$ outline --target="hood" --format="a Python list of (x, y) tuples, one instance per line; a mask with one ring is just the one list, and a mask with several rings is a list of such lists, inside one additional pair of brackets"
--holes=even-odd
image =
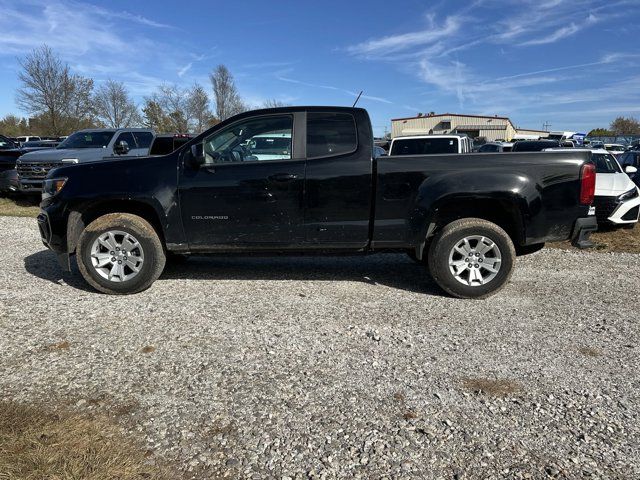
[(596, 176), (596, 183), (595, 196), (617, 196), (634, 188), (635, 184), (626, 173), (598, 173)]
[(81, 149), (49, 149), (30, 152), (23, 155), (20, 158), (21, 163), (36, 162), (56, 162), (65, 159), (75, 158), (79, 160), (79, 162), (86, 161), (96, 161), (103, 160), (104, 157), (108, 155), (108, 149), (104, 148), (83, 148)]

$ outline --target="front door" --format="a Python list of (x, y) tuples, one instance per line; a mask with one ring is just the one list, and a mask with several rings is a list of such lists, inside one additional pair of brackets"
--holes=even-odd
[(188, 241), (192, 250), (201, 251), (248, 247), (253, 248), (288, 248), (300, 245), (304, 240), (304, 214), (303, 193), (305, 174), (305, 158), (297, 158), (292, 146), (294, 114), (282, 114), (253, 117), (239, 121), (213, 133), (204, 140), (205, 164), (196, 169), (185, 163), (180, 182), (180, 195), (182, 215)]

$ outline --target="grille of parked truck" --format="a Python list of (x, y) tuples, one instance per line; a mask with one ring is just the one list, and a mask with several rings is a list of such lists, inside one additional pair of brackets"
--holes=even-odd
[(589, 247), (588, 234), (598, 228), (592, 207), (595, 185), (595, 168), (589, 151), (535, 153), (457, 154), (394, 156), (374, 156), (371, 122), (365, 109), (332, 107), (288, 107), (247, 112), (231, 118), (195, 137), (168, 155), (63, 166), (50, 171), (45, 181), (38, 224), (44, 244), (56, 252), (64, 269), (70, 269), (70, 256), (74, 254), (83, 278), (97, 290), (112, 294), (136, 293), (149, 287), (162, 273), (167, 255), (227, 254), (359, 254), (405, 252), (420, 263), (447, 293), (464, 298), (483, 298), (496, 292), (508, 282), (518, 255), (539, 250), (547, 241), (571, 240), (576, 246)]
[(127, 157), (128, 158), (144, 156), (148, 155), (150, 146), (154, 136), (153, 130), (129, 128), (127, 129), (89, 129), (76, 132), (68, 137), (55, 148), (35, 151), (22, 155), (16, 163), (21, 191), (28, 193), (41, 191), (43, 180), (51, 169), (64, 164), (75, 164)]

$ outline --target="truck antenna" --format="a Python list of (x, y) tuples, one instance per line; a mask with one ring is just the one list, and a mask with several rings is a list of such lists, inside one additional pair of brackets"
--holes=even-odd
[(361, 90), (356, 99), (354, 103), (353, 104), (352, 108), (355, 107), (359, 100), (363, 92), (362, 90)]

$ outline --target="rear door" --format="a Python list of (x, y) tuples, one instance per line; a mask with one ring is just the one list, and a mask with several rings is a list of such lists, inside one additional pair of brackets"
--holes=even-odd
[(369, 121), (365, 110), (357, 109), (343, 112), (312, 110), (306, 112), (306, 157), (307, 161), (305, 191), (305, 233), (306, 243), (310, 245), (321, 245), (327, 248), (363, 248), (368, 244), (372, 194), (372, 161), (373, 144)]

